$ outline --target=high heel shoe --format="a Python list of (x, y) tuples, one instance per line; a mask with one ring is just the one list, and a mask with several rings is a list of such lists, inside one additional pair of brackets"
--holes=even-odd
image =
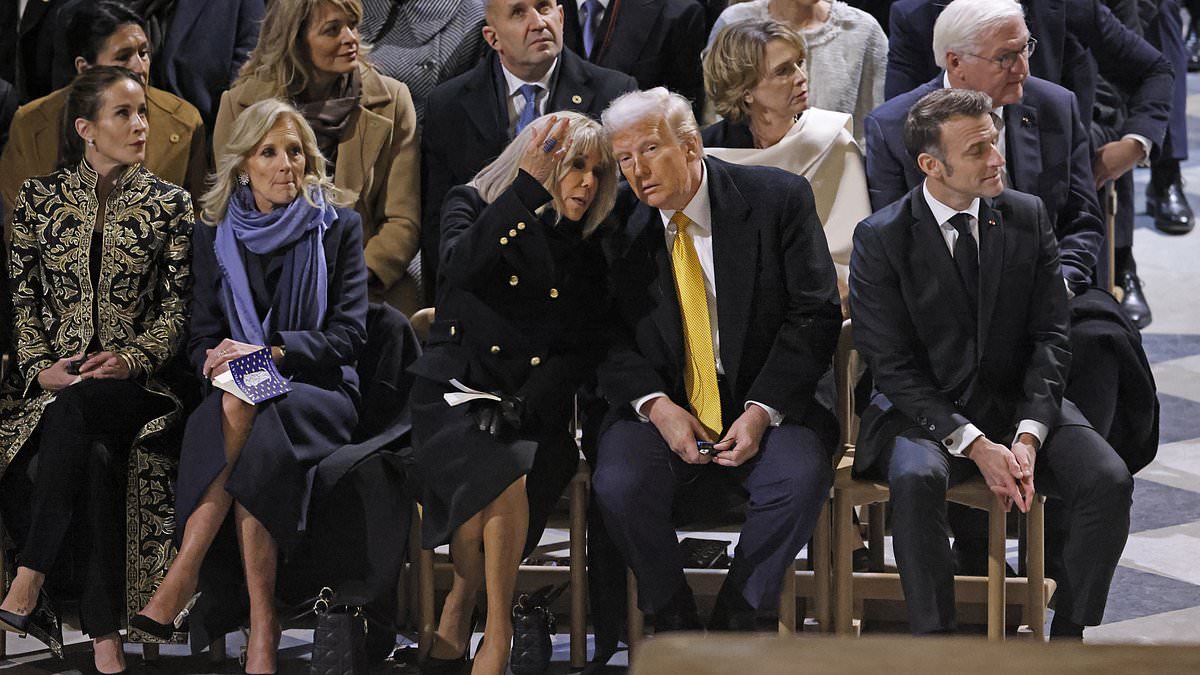
[(30, 614), (22, 615), (11, 612), (0, 610), (0, 629), (14, 633), (21, 637), (31, 636), (45, 644), (56, 657), (63, 658), (62, 637), (61, 623), (51, 609), (49, 599), (44, 590), (39, 590), (37, 604)]
[(197, 592), (193, 595), (171, 623), (164, 624), (154, 620), (142, 613), (138, 613), (129, 619), (129, 627), (163, 641), (168, 641), (172, 639), (177, 631), (182, 631), (193, 607), (202, 593)]
[(440, 658), (431, 656), (432, 652), (436, 646), (439, 638), (436, 632), (432, 635), (431, 645), (424, 658), (418, 660), (418, 672), (422, 675), (463, 675), (470, 672), (470, 668), (471, 640), (480, 619), (478, 609), (472, 613), (463, 654), (454, 658)]

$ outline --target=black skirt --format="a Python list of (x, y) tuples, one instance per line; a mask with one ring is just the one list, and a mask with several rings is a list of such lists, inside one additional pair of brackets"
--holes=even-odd
[(545, 411), (513, 441), (501, 442), (475, 427), (468, 404), (452, 407), (445, 402), (443, 394), (454, 391), (449, 385), (418, 376), (411, 394), (415, 462), (422, 484), (422, 546), (428, 550), (449, 542), (455, 530), (499, 496), (505, 489), (522, 476), (527, 476), (526, 488), (530, 509), (530, 520), (526, 543), (526, 555), (537, 544), (549, 513), (574, 474), (578, 460), (578, 451), (569, 429), (569, 405), (555, 411)]

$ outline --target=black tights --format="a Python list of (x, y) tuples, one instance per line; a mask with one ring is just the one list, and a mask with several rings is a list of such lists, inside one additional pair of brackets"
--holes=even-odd
[(57, 565), (66, 546), (73, 553), (82, 576), (80, 615), (82, 631), (96, 638), (118, 630), (123, 602), (126, 471), (129, 447), (137, 431), (150, 419), (165, 412), (166, 401), (132, 382), (121, 380), (88, 380), (62, 390), (45, 409), (39, 425), (38, 441), (25, 444), (4, 482), (4, 512), (24, 515), (12, 519), (13, 534), (22, 545), (17, 564), (48, 575)]

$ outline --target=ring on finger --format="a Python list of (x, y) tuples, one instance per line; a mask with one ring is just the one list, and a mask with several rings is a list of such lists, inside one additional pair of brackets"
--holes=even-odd
[(544, 142), (542, 148), (544, 153), (551, 153), (558, 144), (558, 140), (552, 137), (548, 137)]

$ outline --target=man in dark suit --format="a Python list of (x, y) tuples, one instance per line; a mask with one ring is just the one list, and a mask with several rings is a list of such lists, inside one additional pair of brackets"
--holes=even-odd
[(697, 114), (703, 109), (704, 87), (700, 55), (706, 40), (704, 7), (695, 0), (560, 0), (564, 15), (563, 39), (565, 46), (592, 63), (634, 76), (641, 90), (663, 86), (690, 99)]
[[(1025, 0), (1028, 27), (1038, 46), (1029, 58), (1029, 70), (1034, 76), (1061, 85), (1075, 93), (1086, 129), (1097, 98), (1097, 73), (1120, 90), (1122, 107), (1117, 127), (1097, 142), (1092, 171), (1097, 186), (1125, 175), (1135, 164), (1160, 157), (1174, 90), (1171, 64), (1165, 56), (1127, 27), (1100, 0)], [(915, 88), (938, 73), (935, 50), (930, 49), (938, 17), (947, 5), (943, 0), (901, 0), (892, 6), (886, 95), (888, 99)], [(1134, 203), (1131, 180), (1118, 181), (1119, 204), (1115, 242), (1118, 252), (1117, 279), (1125, 289), (1124, 310), (1141, 327), (1150, 322), (1150, 310), (1144, 298), (1131, 253)], [(1172, 215), (1189, 210), (1181, 190), (1175, 190), (1169, 199), (1159, 200)], [(1176, 181), (1169, 172), (1159, 172), (1161, 192), (1166, 195), (1166, 186)], [(1046, 199), (1046, 195), (1027, 187), (1016, 186)], [(1135, 142), (1146, 146), (1141, 160)]]
[(495, 52), (471, 70), (438, 86), (428, 98), (422, 141), (422, 275), (427, 303), (432, 305), (436, 298), (441, 206), (448, 189), (466, 183), (501, 151), (523, 126), (542, 114), (567, 109), (596, 117), (619, 94), (636, 89), (636, 82), (629, 76), (588, 63), (562, 47), (563, 11), (553, 0), (488, 0), (482, 34)]
[[(921, 183), (924, 176), (902, 145), (901, 130), (907, 112), (920, 97), (943, 86), (979, 90), (990, 96), (1003, 122), (1001, 151), (1007, 161), (1006, 179), (1008, 186), (1043, 198), (1058, 236), (1064, 276), (1072, 292), (1080, 293), (1090, 285), (1103, 243), (1103, 230), (1092, 171), (1090, 141), (1072, 93), (1045, 80), (1029, 77), (1030, 57), (1040, 51), (1040, 46), (1030, 54), (1030, 34), (1022, 18), (1021, 9), (1013, 0), (957, 0), (939, 17), (933, 43), (945, 49), (937, 58), (946, 71), (914, 90), (885, 102), (865, 120), (868, 186), (873, 210), (885, 207)], [(1154, 128), (1141, 129), (1152, 140), (1161, 140), (1162, 127)], [(976, 28), (981, 23), (971, 15), (978, 13), (989, 17), (982, 30)], [(965, 39), (956, 34), (963, 25), (967, 27)], [(996, 59), (1006, 60), (1006, 68)]]
[(812, 398), (818, 381), (829, 365), (841, 322), (836, 279), (810, 187), (805, 179), (773, 168), (740, 166), (704, 157), (698, 127), (686, 98), (660, 88), (619, 97), (602, 116), (627, 185), (615, 213), (617, 228), (608, 241), (615, 341), (598, 377), (610, 410), (600, 434), (592, 486), (606, 525), (637, 578), (639, 608), (654, 615), (658, 630), (699, 627), (695, 606), (682, 572), (683, 561), (670, 517), (679, 486), (716, 474), (749, 493), (749, 507), (732, 566), (719, 594), (710, 628), (753, 629), (756, 619), (776, 608), (782, 572), (810, 537), (827, 496), (831, 479), (830, 452), (837, 433), (831, 415)]
[(915, 103), (903, 128), (904, 143), (927, 178), (902, 198), (863, 221), (856, 230), (850, 269), (850, 303), (857, 345), (873, 375), (876, 389), (862, 419), (855, 460), (855, 472), (882, 474), (890, 482), (894, 546), (913, 633), (954, 632), (953, 558), (946, 536), (946, 488), (980, 473), (998, 497), (1027, 511), (1037, 488), (1063, 500), (1068, 527), (1051, 636), (1082, 638), (1083, 626), (1100, 624), (1113, 574), (1127, 538), (1133, 481), (1123, 461), (1063, 395), (1069, 359), (1067, 294), (1061, 280), (1057, 247), (1049, 215), (1036, 197), (1005, 189), (998, 134), (989, 115), (993, 103), (985, 93), (942, 88)]

